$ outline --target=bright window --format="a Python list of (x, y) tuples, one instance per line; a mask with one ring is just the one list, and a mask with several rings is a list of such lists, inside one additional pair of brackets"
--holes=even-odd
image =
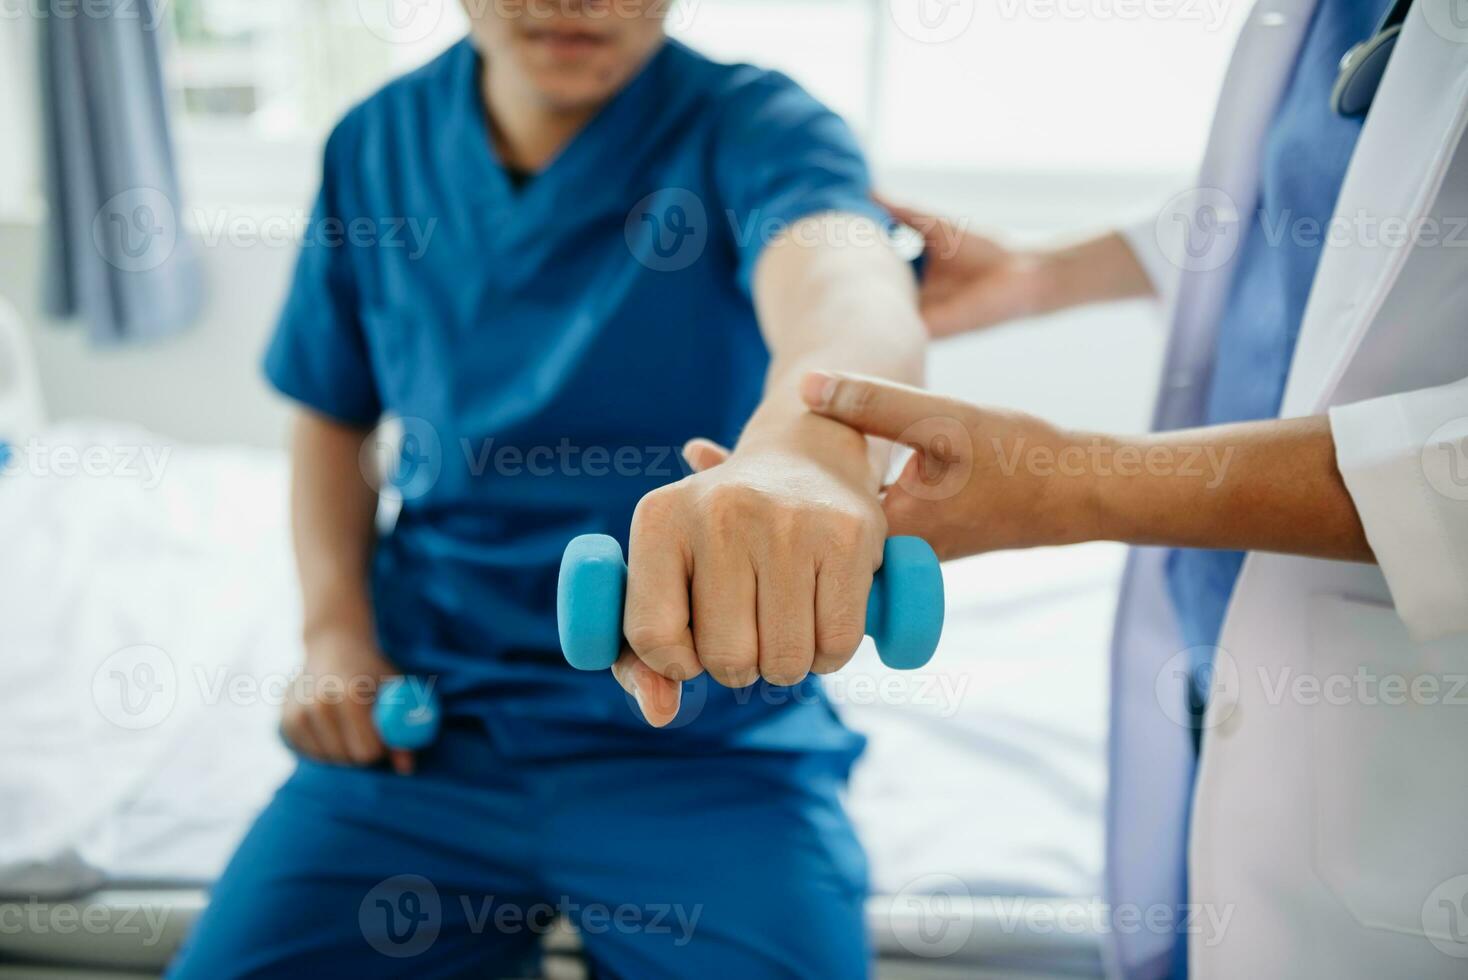
[[(1201, 154), (1212, 103), (1248, 2), (1235, 0), (668, 0), (671, 33), (717, 58), (748, 60), (786, 71), (852, 122), (883, 173), (991, 173), (1023, 178), (1147, 173), (1177, 180), (1189, 172)], [(315, 184), (320, 144), (331, 125), (348, 107), (391, 77), (426, 61), (462, 35), (466, 21), (459, 0), (169, 0), (167, 62), (186, 191), (195, 201), (229, 205), (299, 206)], [(35, 133), (32, 108), (18, 94), (32, 91), (34, 22), (13, 18), (0, 21), (0, 43), (14, 54), (0, 60), (0, 119), (12, 133)], [(0, 209), (23, 213), (38, 192), (34, 140), (24, 140), (0, 162)]]

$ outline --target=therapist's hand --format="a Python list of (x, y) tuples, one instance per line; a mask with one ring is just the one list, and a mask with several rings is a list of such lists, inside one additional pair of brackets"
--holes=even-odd
[(1124, 236), (1114, 231), (1077, 244), (1031, 251), (1010, 249), (994, 240), (968, 231), (960, 223), (882, 201), (894, 216), (923, 235), (926, 264), (920, 294), (922, 314), (931, 336), (943, 337), (1091, 303), (1115, 301), (1152, 295), (1153, 285)]
[(1042, 312), (1046, 305), (1050, 266), (1044, 253), (1013, 250), (990, 238), (969, 231), (953, 221), (882, 200), (882, 204), (900, 221), (918, 231), (924, 239), (925, 263), (920, 296), (921, 312), (932, 337), (945, 337)]
[(814, 372), (804, 377), (801, 392), (812, 412), (913, 448), (916, 452), (883, 498), (891, 533), (923, 536), (944, 559), (999, 549), (1107, 540), (1139, 545), (1274, 552), (1337, 560), (1373, 561), (1373, 553), (1337, 465), (1330, 420), (1325, 416), (1270, 420), (1130, 436), (1063, 430), (1026, 414), (981, 407), (896, 384), (848, 375)]
[[(944, 560), (993, 550), (1070, 543), (1088, 539), (1094, 530), (1090, 517), (1093, 486), (1084, 460), (1110, 443), (1102, 436), (1066, 432), (1023, 413), (988, 409), (902, 385), (853, 376), (813, 372), (804, 377), (801, 393), (811, 411), (913, 450), (913, 454), (882, 498), (889, 534), (921, 536)], [(695, 472), (720, 467), (730, 458), (726, 449), (704, 439), (694, 439), (684, 448), (684, 455)]]
[(306, 662), (282, 709), (281, 734), (302, 754), (315, 760), (345, 765), (371, 765), (388, 755), (393, 768), (402, 775), (413, 771), (412, 751), (385, 749), (372, 719), (372, 705), (379, 682), (400, 672), (378, 651), (374, 638), (348, 630), (322, 630), (308, 640)]
[(689, 680), (705, 671), (725, 687), (744, 687), (761, 678), (775, 685), (795, 685), (812, 672), (825, 673), (842, 668), (859, 646), (865, 629), (865, 603), (874, 571), (880, 563), (886, 528), (864, 439), (846, 426), (806, 415), (775, 440), (748, 436), (725, 464), (644, 496), (632, 521), (624, 630), (632, 651), (616, 666), (617, 679), (638, 695), (649, 721), (665, 724), (678, 705), (671, 680)]

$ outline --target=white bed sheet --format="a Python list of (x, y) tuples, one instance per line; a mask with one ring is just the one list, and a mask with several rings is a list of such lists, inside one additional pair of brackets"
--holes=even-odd
[[(252, 817), (289, 769), (290, 759), (275, 737), (278, 698), (248, 690), (249, 684), (285, 678), (299, 661), (299, 613), (288, 541), (284, 455), (240, 448), (174, 446), (139, 430), (100, 423), (50, 427), (31, 448), (109, 446), (115, 461), (146, 446), (169, 451), (161, 482), (151, 487), (148, 474), (60, 478), (23, 459), (0, 475), (0, 537), (7, 551), (0, 578), (0, 754), (0, 893), (20, 869), (52, 868), (57, 892), (86, 885), (76, 868), (91, 867), (110, 879), (208, 881), (216, 875)], [(948, 567), (949, 624), (933, 667), (901, 676), (879, 667), (868, 644), (849, 673), (829, 681), (839, 711), (872, 740), (852, 785), (850, 805), (872, 856), (874, 886), (885, 894), (1094, 895), (1100, 866), (1105, 714), (1105, 642), (1120, 560), (1118, 548), (1085, 548), (988, 556)], [(134, 709), (143, 668), (171, 708), (127, 714), (116, 674), (132, 679)], [(244, 693), (226, 694), (231, 678), (246, 678)]]
[(0, 570), (0, 767), (0, 882), (19, 867), (56, 866), (52, 890), (65, 891), (79, 857), (108, 876), (201, 879), (215, 875), (246, 824), (287, 770), (290, 759), (274, 738), (274, 708), (222, 686), (232, 677), (286, 676), (299, 657), (299, 614), (286, 534), (286, 468), (282, 454), (242, 449), (173, 446), (145, 432), (115, 425), (82, 423), (52, 427), (21, 444), (0, 474), (0, 537), (6, 551)]

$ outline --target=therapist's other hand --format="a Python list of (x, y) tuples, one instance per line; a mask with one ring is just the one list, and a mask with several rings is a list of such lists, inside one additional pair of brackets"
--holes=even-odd
[(347, 631), (327, 631), (308, 640), (305, 666), (283, 707), (281, 729), (288, 741), (306, 757), (329, 763), (364, 766), (374, 764), (387, 755), (394, 770), (405, 776), (413, 771), (413, 752), (405, 750), (386, 750), (376, 730), (372, 716), (373, 701), (379, 681), (400, 672), (379, 652), (373, 639)]
[[(914, 452), (882, 498), (890, 534), (921, 536), (944, 560), (993, 550), (1073, 543), (1090, 539), (1093, 485), (1087, 460), (1109, 444), (1103, 436), (1067, 432), (1024, 413), (985, 408), (906, 386), (854, 376), (812, 371), (802, 379), (801, 394), (811, 411), (864, 432), (911, 448)], [(717, 449), (705, 443), (684, 451), (706, 462), (716, 459)]]
[(932, 337), (945, 337), (1031, 315), (1045, 310), (1048, 264), (1044, 254), (1012, 250), (994, 240), (968, 231), (950, 220), (882, 200), (883, 204), (897, 219), (922, 234), (925, 251), (925, 266), (920, 295), (921, 313)]
[(864, 441), (849, 429), (809, 416), (798, 423), (800, 437), (775, 444), (743, 444), (719, 468), (696, 474), (643, 497), (632, 522), (624, 630), (631, 648), (615, 671), (625, 688), (631, 679), (648, 715), (647, 700), (665, 698), (669, 687), (655, 680), (687, 681), (706, 670), (719, 683), (738, 689), (762, 679), (777, 685), (795, 685), (812, 672), (827, 673), (843, 667), (860, 645), (865, 625), (865, 600), (887, 531)]

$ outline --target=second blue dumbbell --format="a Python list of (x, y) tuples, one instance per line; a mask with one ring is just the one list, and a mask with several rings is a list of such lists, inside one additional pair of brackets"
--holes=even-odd
[[(881, 660), (893, 669), (914, 669), (925, 665), (935, 652), (942, 630), (944, 611), (943, 583), (938, 559), (929, 544), (917, 537), (894, 537), (885, 542), (883, 564), (874, 577), (867, 604), (866, 633), (874, 639)], [(582, 535), (572, 540), (563, 554), (558, 586), (558, 630), (563, 652), (571, 666), (584, 670), (610, 669), (623, 647), (622, 619), (628, 570), (619, 543), (608, 535)]]
[(373, 710), (374, 724), (384, 744), (391, 749), (418, 750), (432, 743), (440, 728), (441, 712), (437, 698), (428, 682), (416, 677), (396, 676), (383, 681), (379, 686)]

